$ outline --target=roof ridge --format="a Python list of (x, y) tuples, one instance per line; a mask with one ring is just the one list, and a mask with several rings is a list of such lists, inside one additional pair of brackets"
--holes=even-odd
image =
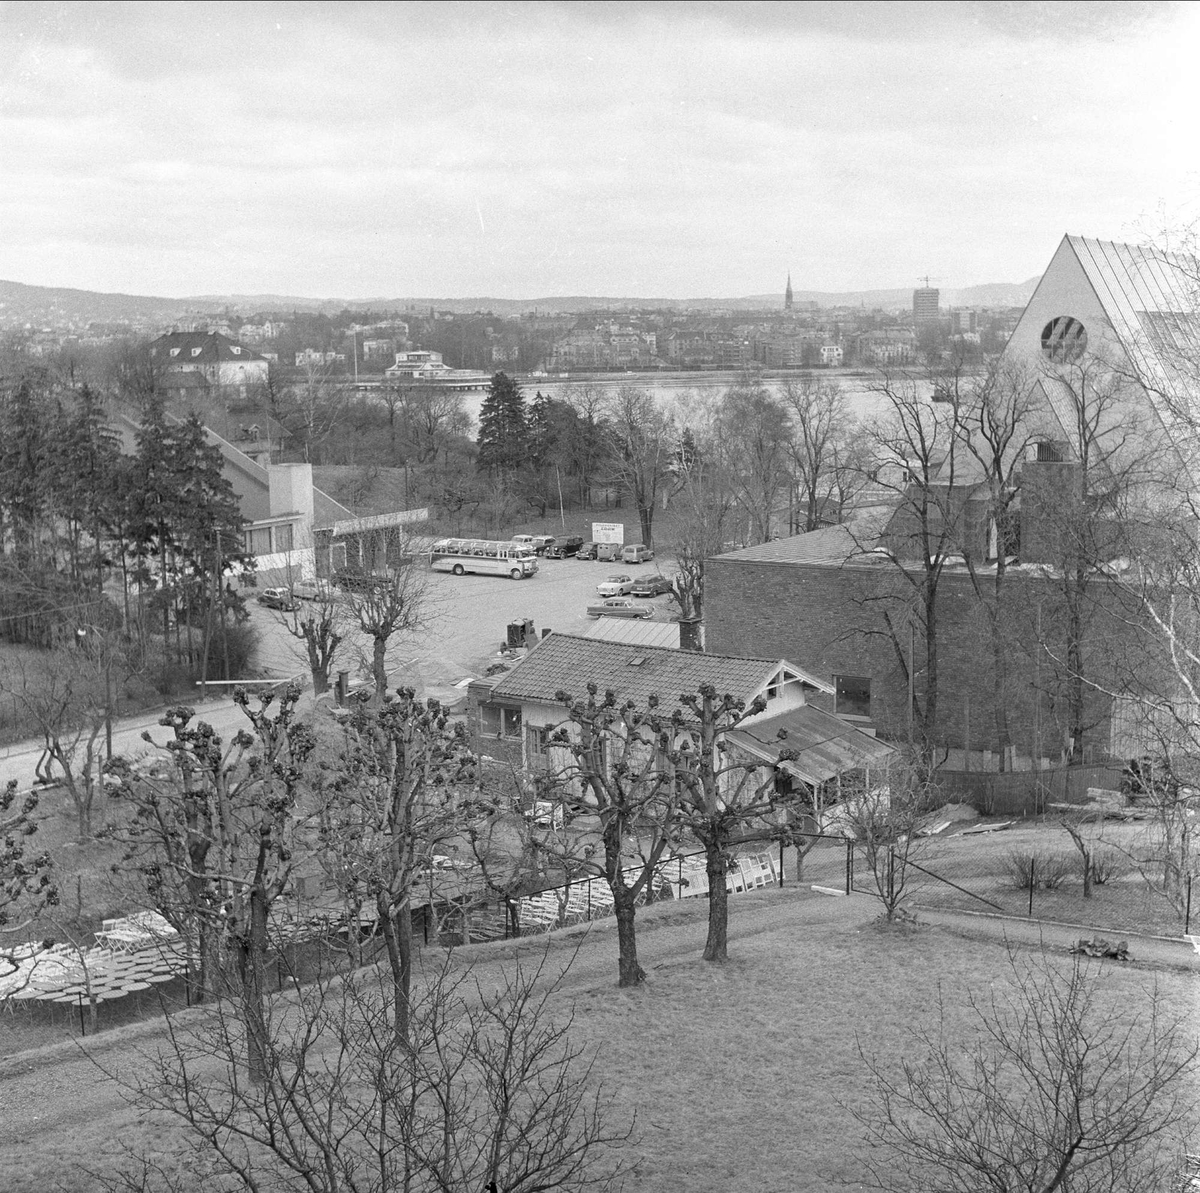
[(576, 634), (566, 631), (554, 631), (544, 638), (539, 639), (538, 645), (555, 638), (566, 638), (589, 643), (600, 643), (609, 647), (626, 649), (641, 653), (649, 651), (663, 652), (671, 656), (683, 654), (696, 654), (707, 659), (721, 659), (744, 662), (761, 662), (770, 665), (786, 661), (782, 656), (774, 657), (718, 654), (711, 652), (685, 652), (675, 648), (622, 642), (617, 640), (592, 638), (581, 634)]

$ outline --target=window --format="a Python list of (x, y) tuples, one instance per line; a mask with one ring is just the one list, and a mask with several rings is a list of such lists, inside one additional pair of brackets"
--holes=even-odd
[(766, 698), (768, 702), (777, 699), (780, 695), (784, 677), (782, 672), (775, 674), (771, 679), (766, 690)]
[(289, 552), (293, 550), (294, 538), (292, 524), (283, 524), (275, 527), (275, 536), (274, 551), (279, 552)]
[(1087, 335), (1083, 324), (1077, 319), (1067, 316), (1059, 316), (1047, 323), (1041, 332), (1041, 345), (1044, 356), (1049, 360), (1056, 363), (1070, 363), (1079, 359), (1087, 349)]
[(1063, 462), (1064, 454), (1061, 446), (1051, 441), (1041, 441), (1036, 444), (1035, 451), (1035, 462)]
[(526, 726), (526, 733), (529, 755), (531, 759), (544, 759), (548, 757), (550, 749), (550, 737), (553, 731), (552, 726), (534, 725)]
[(869, 677), (851, 676), (835, 676), (835, 711), (840, 715), (856, 717), (871, 717), (871, 681)]
[(173, 357), (177, 356), (181, 350), (177, 347), (175, 347), (170, 349), (170, 356)]
[(242, 349), (238, 346), (233, 346), (231, 350), (234, 355), (240, 355)]
[(480, 705), (481, 731), (482, 736), (498, 737), (520, 737), (522, 726), (521, 710), (517, 708), (487, 703)]

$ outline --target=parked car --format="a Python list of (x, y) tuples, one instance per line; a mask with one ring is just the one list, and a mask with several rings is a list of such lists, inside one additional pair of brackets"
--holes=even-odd
[(331, 587), (329, 581), (322, 579), (314, 581), (298, 581), (292, 585), (292, 595), (300, 600), (328, 600), (331, 595)]
[(595, 560), (597, 557), (597, 544), (593, 541), (584, 541), (575, 553), (575, 558), (581, 560)]
[(510, 541), (516, 543), (524, 545), (533, 545), (535, 540), (535, 536), (528, 534), (516, 534), (512, 536)]
[(548, 558), (564, 558), (576, 555), (584, 545), (584, 540), (579, 536), (571, 536), (556, 541), (544, 552)]
[(257, 602), (269, 608), (284, 611), (294, 611), (300, 609), (300, 603), (287, 588), (266, 588), (257, 597)]
[(614, 543), (598, 543), (596, 550), (596, 559), (600, 561), (605, 561), (610, 562), (620, 560), (621, 545)]
[(670, 592), (672, 587), (671, 581), (661, 574), (649, 575), (651, 576), (639, 577), (631, 590), (631, 596), (651, 598), (660, 594)]
[(652, 561), (654, 557), (653, 551), (644, 544), (637, 543), (624, 545), (621, 550), (620, 560), (623, 564), (637, 564)]
[(592, 604), (587, 607), (588, 616), (597, 618), (604, 616), (635, 618), (649, 618), (652, 614), (652, 608), (646, 605), (637, 604), (633, 599), (627, 596), (609, 598), (598, 604)]
[(607, 597), (628, 595), (631, 591), (634, 583), (631, 576), (624, 574), (614, 574), (607, 577), (605, 581), (598, 584), (596, 589), (600, 596)]
[(383, 583), (384, 578), (362, 570), (346, 568), (335, 573), (333, 580), (335, 585), (347, 591), (362, 592), (368, 592)]
[(532, 543), (535, 553), (539, 555), (544, 555), (555, 543), (555, 538), (551, 535), (538, 535), (532, 537)]

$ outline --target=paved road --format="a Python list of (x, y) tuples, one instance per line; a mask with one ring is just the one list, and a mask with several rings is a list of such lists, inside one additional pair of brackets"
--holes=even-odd
[[(510, 622), (531, 618), (539, 635), (545, 627), (562, 632), (578, 631), (589, 623), (584, 609), (596, 597), (595, 586), (614, 571), (636, 576), (662, 570), (668, 574), (673, 564), (667, 560), (625, 568), (614, 564), (568, 560), (539, 560), (539, 572), (530, 580), (514, 581), (506, 577), (430, 573), (431, 626), (422, 635), (396, 640), (388, 651), (387, 662), (391, 683), (410, 683), (418, 692), (451, 702), (463, 693), (454, 685), (466, 678), (480, 676), (496, 658)], [(290, 674), (306, 668), (300, 644), (282, 628), (283, 616), (254, 605), (252, 617), (263, 638), (260, 661), (275, 674)], [(365, 681), (369, 674), (369, 644), (357, 630), (350, 636), (341, 665)], [(649, 602), (658, 617), (667, 617), (668, 597), (661, 596)]]
[[(387, 662), (391, 685), (410, 684), (421, 694), (452, 703), (464, 694), (458, 682), (484, 674), (488, 665), (499, 657), (498, 649), (510, 622), (532, 617), (539, 635), (544, 627), (568, 633), (589, 624), (584, 608), (595, 596), (595, 586), (613, 571), (625, 571), (634, 577), (658, 570), (658, 563), (623, 569), (615, 565), (571, 560), (539, 560), (539, 571), (531, 580), (517, 581), (500, 577), (430, 573), (432, 617), (429, 629), (419, 636), (398, 638), (388, 651)], [(307, 664), (302, 645), (284, 629), (284, 615), (250, 602), (251, 621), (260, 634), (259, 666), (266, 674), (282, 678), (299, 675), (307, 681)], [(15, 777), (23, 788), (33, 784), (42, 750), (40, 742), (30, 741), (0, 748), (0, 786)], [(114, 727), (114, 752), (133, 756), (148, 750), (141, 733), (148, 730), (156, 742), (165, 742), (168, 733), (157, 726), (159, 711), (120, 720)], [(228, 735), (245, 724), (244, 716), (228, 697), (200, 700), (198, 695), (191, 700), (200, 718), (208, 721), (220, 732)], [(337, 665), (348, 669), (360, 682), (369, 679), (369, 643), (355, 630)], [(667, 617), (668, 598), (661, 596), (650, 602), (659, 617)]]

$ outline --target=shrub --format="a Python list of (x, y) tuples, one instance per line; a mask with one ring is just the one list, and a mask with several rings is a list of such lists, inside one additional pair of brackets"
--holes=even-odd
[(1095, 884), (1100, 885), (1116, 880), (1130, 872), (1131, 867), (1127, 860), (1119, 851), (1112, 849), (1095, 852), (1092, 859), (1092, 879)]
[(1076, 861), (1073, 854), (1063, 851), (1046, 852), (1033, 852), (1025, 850), (1010, 850), (1004, 858), (1009, 880), (1018, 890), (1029, 890), (1031, 882), (1031, 863), (1033, 889), (1055, 890), (1076, 870)]

